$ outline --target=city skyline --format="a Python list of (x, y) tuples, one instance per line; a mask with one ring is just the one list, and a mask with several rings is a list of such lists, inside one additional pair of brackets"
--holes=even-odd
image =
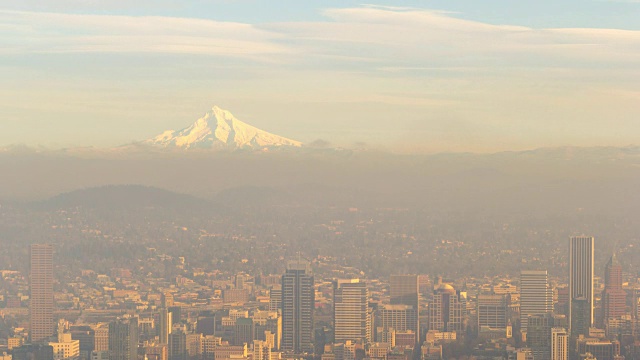
[[(418, 311), (427, 294), (418, 289), (428, 277), (419, 282), (419, 275), (391, 275), (386, 282), (372, 279), (372, 285), (359, 279), (332, 278), (336, 271), (335, 264), (315, 282), (311, 269), (320, 265), (319, 261), (290, 260), (277, 288), (277, 276), (260, 274), (260, 281), (250, 273), (229, 273), (226, 281), (216, 280), (217, 284), (265, 298), (260, 302), (246, 298), (221, 299), (224, 303), (212, 303), (207, 307), (187, 305), (180, 284), (187, 285), (189, 278), (178, 276), (169, 292), (164, 287), (153, 289), (155, 306), (138, 313), (120, 316), (109, 322), (106, 340), (97, 336), (103, 323), (72, 325), (59, 318), (57, 335), (45, 338), (41, 348), (28, 344), (15, 346), (16, 360), (21, 360), (21, 351), (32, 353), (46, 350), (47, 342), (56, 356), (40, 355), (43, 360), (74, 360), (81, 359), (106, 359), (93, 349), (107, 341), (109, 359), (136, 359), (138, 346), (144, 339), (144, 353), (157, 360), (182, 360), (231, 359), (251, 360), (249, 353), (261, 360), (278, 359), (285, 354), (313, 353), (320, 350), (318, 340), (328, 355), (325, 360), (353, 360), (360, 350), (375, 358), (422, 348), (422, 354), (447, 353), (447, 344), (467, 339), (490, 339), (525, 344), (536, 357), (566, 360), (577, 354), (591, 353), (604, 360), (630, 350), (621, 350), (621, 344), (628, 343), (622, 335), (636, 327), (630, 321), (640, 315), (621, 305), (617, 291), (631, 288), (622, 282), (632, 274), (624, 274), (615, 253), (598, 273), (604, 273), (604, 288), (600, 306), (605, 323), (588, 324), (589, 307), (594, 312), (582, 290), (593, 286), (593, 236), (571, 236), (568, 254), (571, 266), (566, 278), (554, 279), (555, 286), (563, 288), (568, 280), (571, 289), (577, 283), (584, 285), (572, 293), (574, 317), (579, 313), (580, 328), (562, 314), (562, 308), (553, 308), (547, 270), (521, 270), (518, 287), (511, 287), (508, 276), (496, 285), (495, 279), (458, 279), (454, 282), (463, 286), (459, 291), (440, 277), (429, 279), (434, 290), (429, 299), (425, 340), (416, 340)], [(38, 272), (47, 267), (46, 276), (53, 277), (52, 248), (50, 244), (30, 245), (31, 271), (30, 288), (43, 285)], [(313, 314), (324, 312), (315, 300), (332, 303), (333, 309), (332, 333), (317, 325)], [(125, 268), (113, 268), (111, 275), (115, 282), (131, 283), (139, 275)], [(129, 302), (135, 290), (113, 290), (114, 299), (123, 296)], [(271, 288), (281, 297), (280, 308), (272, 312)], [(188, 269), (189, 257), (179, 256), (175, 263), (178, 269)], [(168, 341), (164, 339), (172, 314), (177, 319)], [(512, 340), (512, 321), (523, 340)], [(212, 316), (213, 323), (204, 322), (200, 327), (200, 318)], [(630, 296), (623, 290), (623, 304)], [(373, 298), (382, 300), (379, 304), (368, 302)], [(477, 316), (477, 328), (470, 320)], [(523, 352), (528, 349), (521, 346), (516, 351)], [(304, 334), (309, 331), (314, 334), (309, 338)], [(422, 360), (434, 359), (424, 354)], [(279, 344), (280, 335), (283, 339), (282, 349)], [(512, 308), (512, 295), (517, 300)], [(372, 332), (372, 324), (380, 326)], [(609, 301), (607, 294), (615, 295)]]

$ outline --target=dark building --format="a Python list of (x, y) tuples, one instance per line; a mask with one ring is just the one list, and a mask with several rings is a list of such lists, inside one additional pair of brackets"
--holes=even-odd
[(181, 320), (181, 307), (179, 306), (172, 306), (167, 308), (168, 312), (171, 313), (171, 318), (172, 323), (179, 323)]
[(245, 344), (249, 345), (253, 342), (254, 338), (254, 323), (252, 319), (248, 318), (238, 318), (236, 321), (234, 335), (234, 345), (241, 345)]
[(17, 360), (53, 360), (53, 347), (49, 345), (41, 344), (26, 344), (19, 347), (12, 349), (12, 359)]
[(186, 334), (181, 331), (176, 331), (169, 334), (168, 355), (169, 360), (187, 360), (187, 344)]
[(570, 321), (571, 334), (572, 338), (576, 338), (582, 335), (586, 337), (589, 333), (590, 323), (590, 304), (586, 298), (576, 298), (571, 300), (572, 315)]
[[(594, 269), (594, 238), (585, 236), (570, 237), (569, 252), (569, 301), (570, 299), (569, 312), (570, 326), (577, 322), (572, 318), (575, 316), (580, 318), (580, 322), (587, 321), (586, 328), (591, 327), (594, 319), (593, 315), (594, 297), (593, 289)], [(576, 299), (580, 299), (580, 309), (574, 309)], [(570, 330), (571, 336), (578, 336), (572, 327)]]
[(131, 317), (119, 319), (109, 324), (109, 360), (137, 360), (138, 340), (138, 323), (137, 318)]
[(70, 331), (73, 340), (79, 340), (80, 355), (82, 359), (90, 359), (91, 353), (95, 347), (95, 331), (89, 326), (71, 326)]
[(314, 351), (313, 340), (314, 333), (313, 328), (313, 316), (315, 304), (314, 279), (310, 274), (310, 264), (305, 261), (293, 261), (288, 264), (286, 272), (282, 277), (282, 334), (281, 349), (284, 351), (298, 353), (311, 353)]
[(211, 316), (213, 317), (203, 317), (199, 318), (196, 327), (196, 332), (205, 335), (214, 335), (215, 331), (215, 317)]
[(554, 319), (552, 314), (541, 314), (537, 315), (532, 315), (528, 316), (527, 337), (527, 345), (532, 351), (534, 355), (534, 359), (551, 359), (551, 349), (552, 329), (554, 325)]

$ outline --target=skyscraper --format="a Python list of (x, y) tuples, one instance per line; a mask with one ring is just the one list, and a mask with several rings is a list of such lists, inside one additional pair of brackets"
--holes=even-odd
[(54, 331), (53, 314), (53, 248), (51, 244), (33, 244), (30, 249), (30, 338), (32, 343), (40, 342), (53, 335)]
[(109, 360), (137, 360), (138, 336), (138, 322), (136, 317), (126, 317), (109, 323)]
[(168, 309), (164, 308), (160, 310), (159, 337), (159, 343), (164, 344), (169, 344), (169, 336), (172, 330), (173, 323), (172, 320), (172, 313), (168, 311)]
[(553, 304), (552, 291), (548, 284), (548, 276), (546, 270), (522, 270), (520, 277), (520, 314), (521, 332), (526, 333), (528, 326), (528, 317), (530, 316), (551, 313), (553, 310)]
[(605, 267), (605, 275), (604, 279), (605, 285), (602, 295), (602, 312), (600, 318), (602, 329), (607, 324), (609, 319), (617, 318), (626, 314), (626, 293), (622, 288), (622, 268), (618, 262), (614, 253)]
[(568, 360), (568, 336), (567, 331), (563, 328), (553, 328), (551, 331), (551, 360)]
[(416, 341), (419, 341), (420, 337), (419, 312), (419, 294), (418, 275), (390, 275), (390, 303), (393, 305), (408, 305), (413, 307), (416, 311), (415, 324), (410, 324), (409, 326), (411, 330), (415, 332), (416, 336)]
[(464, 334), (466, 327), (466, 294), (455, 290), (451, 285), (445, 284), (441, 284), (434, 292), (428, 308), (428, 314), (429, 330), (448, 331), (455, 331), (459, 334)]
[(338, 280), (334, 281), (334, 325), (335, 343), (341, 343), (348, 340), (367, 342), (371, 337), (371, 327), (369, 310), (368, 306), (369, 294), (366, 284), (358, 279), (350, 280)]
[[(573, 318), (577, 316), (584, 321), (586, 321), (586, 330), (593, 324), (593, 289), (594, 267), (594, 238), (583, 236), (570, 237), (569, 251), (569, 323), (572, 328), (575, 322)], [(583, 313), (577, 314), (574, 310), (576, 299), (585, 302), (580, 304), (579, 308)], [(580, 335), (571, 328), (570, 331), (572, 337)]]
[(296, 353), (313, 352), (313, 315), (315, 303), (314, 278), (310, 274), (310, 263), (298, 260), (289, 262), (285, 273), (282, 277), (282, 337), (281, 346), (282, 350)]

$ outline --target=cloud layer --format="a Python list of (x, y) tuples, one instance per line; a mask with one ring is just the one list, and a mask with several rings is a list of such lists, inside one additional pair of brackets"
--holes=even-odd
[[(348, 141), (364, 140), (431, 148), (477, 149), (622, 142), (640, 136), (635, 120), (640, 110), (637, 100), (640, 93), (640, 31), (584, 28), (537, 29), (518, 25), (498, 25), (460, 19), (456, 14), (405, 7), (368, 6), (322, 10), (324, 21), (251, 24), (188, 18), (73, 14), (0, 10), (0, 72), (9, 80), (1, 87), (0, 116), (36, 126), (45, 107), (58, 116), (64, 127), (74, 123), (68, 118), (81, 117), (83, 112), (43, 101), (33, 105), (33, 98), (47, 97), (42, 88), (56, 82), (60, 87), (57, 104), (81, 97), (94, 108), (109, 103), (111, 115), (128, 110), (166, 112), (167, 99), (179, 95), (196, 116), (206, 102), (227, 101), (221, 105), (246, 109), (246, 115), (265, 121), (260, 127), (290, 131), (289, 136), (310, 140), (320, 137)], [(155, 133), (173, 120), (156, 113), (154, 121), (139, 119), (135, 134)], [(48, 83), (37, 77), (46, 70), (54, 70), (60, 77), (47, 73)], [(127, 104), (117, 111), (112, 105), (120, 101)], [(113, 97), (114, 91), (124, 92), (123, 99)], [(185, 116), (184, 109), (170, 116)], [(27, 108), (37, 115), (24, 115)], [(90, 94), (78, 88), (90, 87)], [(284, 118), (288, 112), (296, 121)], [(83, 66), (69, 66), (77, 61)]]

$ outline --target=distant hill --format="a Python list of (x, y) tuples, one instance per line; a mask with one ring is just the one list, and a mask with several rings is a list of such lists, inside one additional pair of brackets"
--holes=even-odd
[(46, 208), (58, 208), (62, 209), (77, 208), (109, 210), (125, 209), (129, 210), (144, 209), (173, 209), (179, 211), (213, 211), (219, 209), (216, 205), (206, 200), (195, 197), (191, 195), (181, 194), (153, 187), (140, 185), (111, 185), (105, 186), (81, 189), (66, 193), (60, 194), (37, 204)]

